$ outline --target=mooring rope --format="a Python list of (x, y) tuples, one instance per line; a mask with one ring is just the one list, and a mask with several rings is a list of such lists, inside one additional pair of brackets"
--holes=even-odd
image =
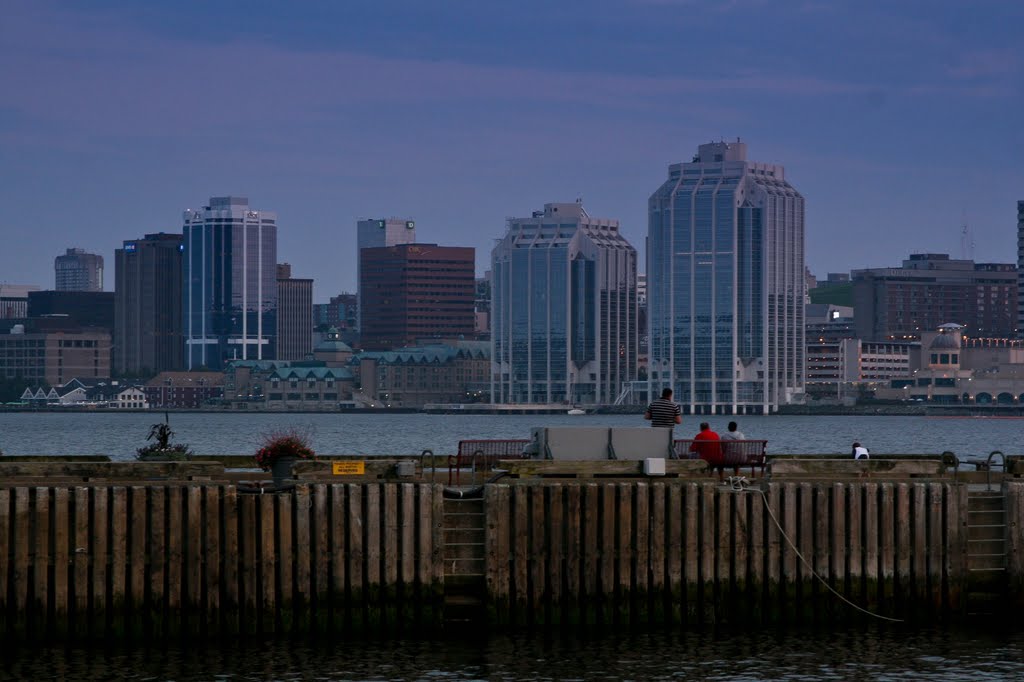
[(729, 476), (728, 483), (732, 490), (740, 492), (756, 492), (760, 494), (769, 516), (782, 536), (797, 556), (810, 572), (824, 587), (841, 600), (856, 610), (878, 619), (891, 622), (904, 622), (903, 619), (889, 617), (870, 611), (859, 606), (837, 591), (821, 576), (817, 573), (786, 533), (771, 507), (763, 489), (750, 487), (750, 483), (745, 476)]

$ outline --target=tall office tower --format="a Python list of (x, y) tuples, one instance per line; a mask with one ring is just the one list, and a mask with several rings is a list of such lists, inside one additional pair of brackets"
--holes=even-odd
[(277, 316), (277, 360), (305, 360), (313, 351), (313, 280), (292, 278), (290, 264), (277, 264), (278, 305)]
[(433, 244), (403, 244), (389, 247), (364, 248), (360, 252), (362, 278), (358, 287), (366, 307), (363, 311), (360, 343), (364, 350), (386, 350), (416, 343), (425, 339), (448, 339), (471, 338), (474, 332), (475, 250), (469, 247), (446, 247)]
[(625, 383), (636, 378), (638, 340), (637, 317), (637, 252), (620, 233), (618, 221), (592, 217), (577, 203), (549, 203), (529, 217), (509, 219), (506, 233), (492, 251), (491, 343), (492, 347), (492, 400), (497, 403), (532, 403), (613, 404)]
[(366, 248), (377, 248), (416, 243), (415, 221), (410, 220), (394, 218), (387, 219), (369, 219), (359, 220), (357, 224), (357, 290), (356, 331), (361, 331), (362, 292), (358, 285), (362, 282), (361, 265), (361, 251)]
[(212, 197), (208, 206), (184, 212), (184, 270), (183, 293), (186, 368), (220, 370), (231, 359), (274, 359), (277, 298), (276, 262), (277, 248), (276, 212), (250, 210), (246, 197)]
[(54, 263), (55, 269), (55, 291), (103, 291), (103, 274), (104, 264), (102, 255), (88, 253), (79, 248), (69, 248), (64, 255), (57, 256)]
[(1018, 274), (1018, 305), (1017, 328), (1017, 336), (1024, 338), (1024, 201), (1018, 201), (1017, 207), (1018, 213), (1018, 258), (1017, 262)]
[(182, 235), (159, 233), (146, 235), (142, 239), (124, 241), (122, 248), (115, 251), (114, 334), (114, 370), (120, 373), (156, 373), (181, 369), (183, 365), (182, 310)]
[(666, 386), (675, 389), (675, 400), (691, 413), (724, 414), (773, 412), (781, 405), (801, 400), (804, 392), (805, 356), (804, 301), (804, 199), (785, 179), (783, 166), (747, 161), (745, 142), (701, 144), (692, 162), (670, 164), (668, 178), (649, 199), (648, 267), (649, 385), (653, 396)]

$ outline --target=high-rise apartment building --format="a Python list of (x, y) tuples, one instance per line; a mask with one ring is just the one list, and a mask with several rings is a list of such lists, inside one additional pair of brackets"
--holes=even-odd
[(444, 339), (471, 338), (474, 332), (475, 250), (469, 247), (447, 247), (434, 244), (402, 244), (395, 246), (360, 249), (361, 277), (359, 289), (363, 305), (360, 344), (365, 350), (385, 350), (413, 344), (425, 339)]
[(122, 248), (115, 251), (115, 311), (113, 362), (117, 373), (155, 373), (182, 369), (184, 357), (182, 314), (182, 235), (159, 233), (146, 235), (141, 239), (124, 241)]
[[(377, 248), (416, 243), (415, 222), (407, 219), (393, 218), (384, 219), (366, 219), (357, 221), (357, 252), (356, 256), (357, 264), (357, 288), (362, 281), (361, 266), (361, 251), (365, 248)], [(358, 288), (357, 293), (356, 328), (358, 332), (361, 328), (362, 290)]]
[(66, 254), (55, 257), (55, 291), (103, 291), (103, 275), (104, 263), (102, 255), (88, 253), (79, 248), (68, 248)]
[(277, 271), (278, 303), (277, 320), (277, 360), (304, 360), (313, 352), (313, 280), (292, 278), (290, 264), (278, 264)]
[(277, 218), (275, 213), (250, 209), (246, 197), (212, 197), (208, 206), (184, 212), (183, 243), (185, 364), (187, 369), (222, 369), (227, 361), (234, 359), (274, 359), (277, 298), (276, 260), (277, 252)]
[(855, 327), (857, 336), (869, 341), (920, 340), (922, 333), (929, 333), (948, 322), (965, 326), (964, 334), (972, 337), (1011, 338), (1017, 335), (1018, 285), (1018, 269), (1011, 263), (976, 263), (970, 260), (953, 260), (946, 254), (912, 254), (899, 267), (855, 270), (851, 273)]
[(509, 219), (506, 234), (492, 251), (491, 343), (492, 347), (492, 401), (497, 403), (570, 404), (613, 404), (625, 383), (636, 378), (638, 337), (637, 320), (637, 252), (620, 233), (618, 221), (592, 217), (577, 203), (549, 203), (529, 217)]
[(768, 413), (803, 397), (805, 340), (804, 319), (804, 199), (786, 180), (783, 166), (749, 161), (745, 142), (701, 144), (691, 162), (669, 165), (668, 179), (650, 196), (648, 250), (649, 385), (653, 394), (671, 386), (679, 403), (691, 413)]

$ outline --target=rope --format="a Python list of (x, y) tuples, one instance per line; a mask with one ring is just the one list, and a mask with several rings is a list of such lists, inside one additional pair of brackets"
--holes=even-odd
[(739, 492), (756, 492), (760, 494), (769, 516), (782, 536), (797, 556), (815, 578), (828, 590), (842, 601), (856, 610), (874, 618), (890, 622), (905, 622), (901, 619), (888, 617), (870, 611), (859, 606), (834, 589), (827, 581), (818, 574), (789, 537), (784, 530), (771, 507), (763, 489), (750, 487), (750, 483), (745, 476), (729, 476), (726, 484), (733, 490)]

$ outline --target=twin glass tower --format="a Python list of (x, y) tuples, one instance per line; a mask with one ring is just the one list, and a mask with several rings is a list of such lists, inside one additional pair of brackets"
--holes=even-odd
[(649, 385), (653, 396), (666, 386), (675, 389), (674, 399), (692, 414), (765, 414), (776, 410), (779, 405), (801, 400), (804, 389), (805, 338), (804, 319), (804, 199), (786, 180), (783, 166), (747, 161), (745, 142), (701, 144), (691, 163), (670, 164), (667, 181), (650, 197), (647, 270), (649, 335)]

